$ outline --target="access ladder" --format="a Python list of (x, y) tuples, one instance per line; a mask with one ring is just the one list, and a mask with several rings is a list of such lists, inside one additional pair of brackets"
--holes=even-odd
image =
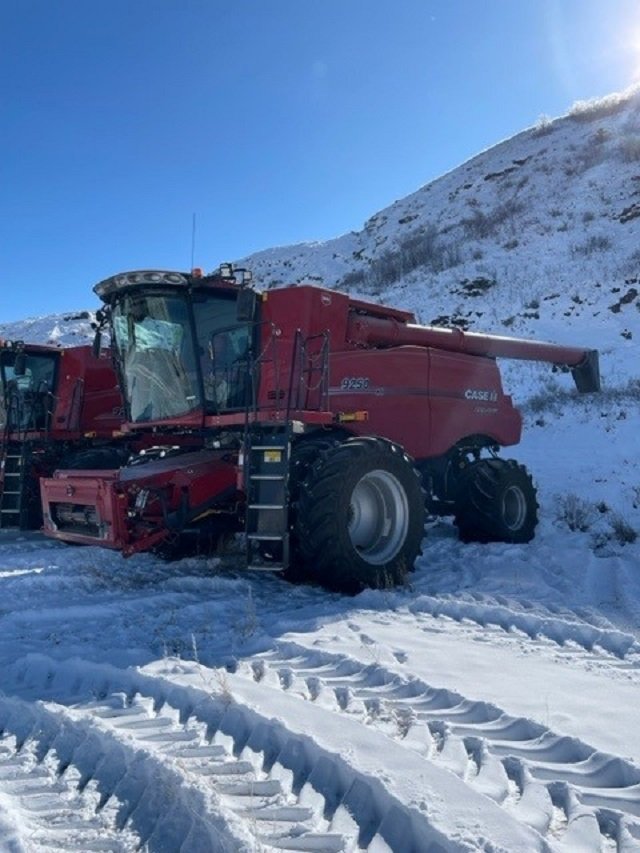
[(291, 429), (289, 425), (276, 425), (248, 431), (245, 443), (245, 467), (247, 503), (246, 510), (246, 532), (247, 566), (250, 570), (283, 571), (289, 567), (289, 470), (291, 450)]
[(2, 469), (2, 490), (0, 496), (0, 528), (16, 528), (23, 529), (26, 523), (27, 509), (25, 495), (26, 463), (26, 452), (23, 444), (6, 443), (4, 447), (0, 461)]

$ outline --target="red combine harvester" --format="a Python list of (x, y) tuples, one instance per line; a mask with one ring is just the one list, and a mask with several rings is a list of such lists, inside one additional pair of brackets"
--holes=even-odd
[(59, 466), (112, 467), (126, 460), (127, 454), (116, 450), (113, 435), (122, 422), (122, 400), (109, 353), (97, 357), (89, 345), (62, 349), (57, 347), (0, 340), (0, 528), (36, 529), (42, 525), (39, 477), (50, 474)]
[(214, 275), (151, 271), (124, 273), (103, 281), (94, 288), (105, 303), (102, 322), (109, 325), (125, 404), (125, 431), (154, 433), (166, 446), (134, 455), (125, 467), (105, 473), (60, 470), (42, 482), (45, 533), (59, 539), (117, 548), (127, 555), (165, 545), (178, 549), (192, 537), (204, 540), (245, 528), (249, 568), (298, 571), (330, 587), (349, 590), (399, 583), (413, 566), (423, 539), (425, 512), (453, 516), (463, 540), (526, 542), (533, 538), (538, 509), (533, 481), (522, 464), (498, 457), (499, 448), (519, 443), (522, 419), (503, 389), (495, 357), (543, 361), (570, 369), (579, 391), (599, 390), (598, 351), (417, 325), (413, 314), (362, 301), (319, 287), (303, 285), (256, 293), (246, 272), (225, 265)]

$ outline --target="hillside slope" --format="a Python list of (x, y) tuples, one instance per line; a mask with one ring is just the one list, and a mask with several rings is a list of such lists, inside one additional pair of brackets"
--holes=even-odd
[[(308, 243), (265, 250), (237, 261), (252, 270), (259, 288), (305, 281), (346, 290), (363, 297), (413, 310), (422, 323), (453, 324), (496, 333), (535, 337), (598, 347), (603, 355), (603, 375), (608, 386), (620, 386), (634, 375), (640, 330), (640, 91), (575, 106), (569, 114), (554, 121), (540, 121), (538, 125), (500, 143), (372, 216), (362, 229), (322, 243)], [(0, 336), (71, 345), (91, 336), (89, 311), (0, 325)], [(521, 376), (526, 394), (540, 389), (538, 381), (529, 386), (527, 375), (539, 376), (541, 371), (534, 369), (514, 377), (520, 395)]]
[(625, 382), (636, 359), (640, 311), (640, 92), (575, 106), (568, 115), (554, 121), (540, 121), (537, 126), (499, 144), (371, 217), (362, 230), (329, 241), (268, 250), (241, 260), (264, 286), (307, 281), (354, 291), (363, 296), (413, 310), (423, 323), (454, 324), (486, 331), (592, 344), (605, 352), (604, 369), (608, 384)]
[(484, 286), (469, 286), (477, 277), (495, 283), (490, 295), (517, 310), (491, 318), (503, 323), (521, 308), (559, 288), (584, 297), (585, 288), (621, 286), (638, 274), (640, 197), (640, 92), (576, 105), (569, 114), (554, 121), (540, 121), (538, 125), (500, 143), (371, 217), (360, 230), (323, 243), (310, 243), (266, 250), (243, 259), (264, 287), (305, 280), (381, 296), (391, 289), (426, 322), (433, 322), (441, 312), (450, 312)]

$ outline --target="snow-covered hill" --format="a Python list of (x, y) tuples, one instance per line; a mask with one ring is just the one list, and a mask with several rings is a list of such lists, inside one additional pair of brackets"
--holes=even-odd
[[(535, 540), (527, 545), (461, 544), (449, 519), (431, 519), (411, 583), (395, 591), (368, 591), (351, 599), (258, 573), (238, 572), (233, 556), (164, 564), (148, 553), (131, 558), (0, 530), (0, 851), (101, 850), (197, 853), (282, 850), (387, 853), (473, 853), (632, 853), (640, 850), (640, 438), (640, 296), (640, 96), (634, 93), (575, 108), (570, 115), (518, 134), (373, 217), (361, 232), (319, 244), (273, 249), (244, 260), (264, 286), (314, 280), (416, 311), (422, 320), (599, 347), (605, 387), (599, 395), (577, 398), (569, 378), (540, 365), (504, 363), (505, 382), (525, 413), (524, 441), (510, 452), (529, 467), (536, 481), (541, 518)], [(81, 313), (0, 326), (0, 336), (70, 345), (91, 338), (90, 317)]]
[(494, 332), (569, 335), (598, 323), (607, 346), (618, 344), (620, 335), (631, 330), (639, 308), (640, 252), (640, 91), (591, 103), (577, 104), (565, 118), (543, 122), (488, 150), (370, 218), (363, 229), (326, 242), (273, 249), (242, 259), (265, 287), (306, 280), (347, 289), (415, 311), (423, 324), (453, 322)]
[(0, 324), (0, 339), (11, 340), (22, 340), (27, 342), (45, 344), (64, 347), (85, 344), (93, 339), (93, 332), (91, 324), (95, 319), (95, 309), (60, 314), (32, 317), (22, 321)]
[[(598, 346), (604, 356), (603, 371), (607, 385), (618, 385), (631, 377), (638, 358), (640, 306), (640, 90), (592, 102), (576, 104), (569, 114), (556, 120), (540, 120), (537, 125), (493, 147), (371, 217), (362, 229), (322, 243), (308, 243), (266, 250), (236, 261), (252, 270), (259, 288), (303, 282), (317, 283), (414, 311), (423, 324), (453, 324), (485, 331)], [(89, 318), (95, 308), (93, 294), (86, 294), (93, 310), (33, 319), (20, 323), (0, 324), (0, 337), (57, 343), (66, 346), (91, 337)]]

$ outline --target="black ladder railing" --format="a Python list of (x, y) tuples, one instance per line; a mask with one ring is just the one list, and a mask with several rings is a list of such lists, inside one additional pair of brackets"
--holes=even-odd
[(310, 410), (319, 411), (328, 409), (329, 373), (328, 369), (329, 351), (329, 338), (328, 331), (305, 338), (298, 329), (294, 340), (287, 409), (287, 417), (291, 410)]
[[(45, 441), (51, 428), (55, 398), (44, 381), (38, 390), (28, 390), (20, 389), (15, 379), (7, 385), (4, 408), (6, 418), (5, 435), (11, 434), (14, 440), (20, 441), (30, 432), (39, 432)], [(76, 411), (81, 404), (82, 389), (73, 388), (72, 417), (65, 425), (65, 429), (79, 429), (79, 410)]]

